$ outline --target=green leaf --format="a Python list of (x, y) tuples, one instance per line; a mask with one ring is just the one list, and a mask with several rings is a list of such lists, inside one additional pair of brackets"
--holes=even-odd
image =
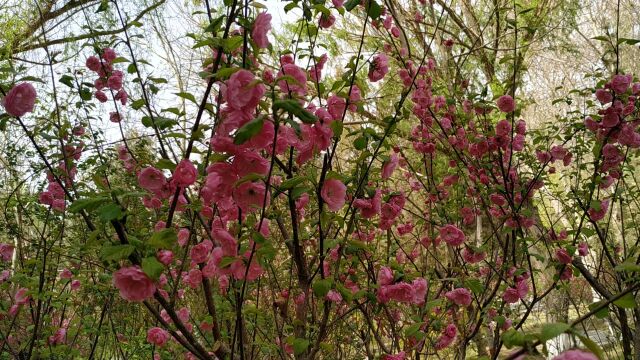
[[(609, 314), (609, 307), (605, 307), (595, 313), (594, 315), (596, 318), (601, 319), (606, 318)], [(600, 301), (593, 303), (588, 306), (590, 310), (594, 310), (596, 308), (602, 305), (603, 301)]]
[(420, 322), (411, 325), (404, 330), (404, 333), (405, 337), (410, 337), (414, 335), (419, 331), (421, 326), (424, 325), (424, 322)]
[(176, 164), (172, 161), (168, 159), (160, 159), (156, 164), (156, 168), (161, 169), (165, 169), (173, 171), (176, 167)]
[(332, 129), (334, 137), (339, 138), (341, 135), (343, 131), (343, 125), (342, 121), (334, 121), (328, 126)]
[(264, 117), (263, 116), (257, 118), (250, 121), (237, 130), (234, 139), (234, 144), (239, 145), (244, 143), (249, 140), (256, 135), (262, 130), (264, 123)]
[(172, 228), (166, 228), (154, 233), (149, 239), (147, 243), (151, 246), (158, 249), (168, 249), (172, 247), (177, 240), (177, 235), (176, 231)]
[(356, 150), (362, 150), (366, 147), (367, 143), (367, 141), (366, 137), (362, 136), (361, 136), (357, 138), (356, 139), (353, 144)]
[(592, 340), (585, 336), (577, 333), (574, 333), (587, 348), (588, 349), (601, 360), (605, 359), (604, 353), (600, 346)]
[(72, 76), (65, 74), (60, 78), (59, 82), (64, 84), (71, 88), (73, 88), (74, 87), (73, 82), (74, 78)]
[(227, 79), (236, 72), (242, 69), (238, 67), (230, 67), (228, 68), (223, 68), (219, 70), (215, 73), (215, 77), (220, 80)]
[(218, 266), (220, 269), (225, 268), (229, 266), (237, 260), (235, 257), (230, 257), (226, 256), (222, 258)]
[(102, 260), (107, 261), (118, 261), (124, 259), (128, 257), (133, 253), (135, 249), (133, 245), (127, 244), (121, 245), (116, 245), (104, 247), (101, 250), (100, 256)]
[(569, 324), (563, 323), (551, 323), (543, 325), (539, 338), (540, 342), (545, 342), (554, 338), (559, 335), (564, 333), (571, 328)]
[(96, 13), (98, 13), (106, 11), (108, 8), (109, 4), (108, 0), (102, 0), (100, 5), (96, 11)]
[(104, 222), (109, 222), (109, 221), (122, 218), (123, 212), (119, 205), (114, 203), (109, 203), (111, 204), (106, 204), (100, 207), (97, 212), (100, 219)]
[(350, 11), (360, 4), (361, 0), (348, 0), (344, 5), (344, 6), (347, 11)]
[(137, 72), (137, 68), (135, 64), (131, 63), (127, 68), (127, 73), (132, 74), (136, 73)]
[(632, 261), (626, 261), (622, 263), (621, 263), (615, 267), (615, 270), (620, 272), (621, 271), (637, 272), (640, 271), (640, 265), (636, 264)]
[(91, 89), (85, 88), (84, 87), (80, 89), (79, 94), (82, 100), (86, 101), (90, 101), (92, 97), (92, 92), (89, 90)]
[(374, 20), (378, 19), (380, 16), (382, 12), (382, 7), (374, 0), (370, 0), (368, 7), (368, 15)]
[(234, 37), (230, 37), (223, 42), (223, 47), (225, 51), (230, 53), (234, 51), (240, 47), (242, 45), (243, 41), (243, 37), (241, 36), (232, 36)]
[(310, 112), (303, 108), (298, 101), (290, 99), (285, 100), (276, 100), (273, 104), (274, 111), (281, 109), (286, 111), (300, 119), (304, 123), (308, 124), (312, 124), (317, 121), (317, 117)]
[(110, 201), (110, 199), (106, 197), (95, 197), (89, 198), (79, 199), (75, 201), (70, 205), (68, 210), (73, 213), (78, 213), (83, 210), (91, 211), (97, 209), (101, 205), (106, 202)]
[(224, 18), (224, 16), (220, 16), (212, 21), (205, 29), (206, 32), (210, 32), (215, 33), (219, 30), (221, 25)]
[(438, 299), (430, 301), (426, 303), (425, 302), (424, 308), (426, 312), (430, 311), (430, 310), (442, 305), (443, 301), (444, 303), (443, 299)]
[(282, 190), (286, 190), (295, 187), (295, 186), (300, 184), (306, 180), (307, 178), (303, 176), (297, 176), (290, 179), (288, 179), (282, 182), (279, 187)]
[(155, 83), (160, 84), (164, 84), (168, 83), (167, 79), (163, 78), (149, 77), (148, 79)]
[(154, 281), (158, 280), (164, 269), (164, 265), (157, 260), (155, 256), (150, 256), (152, 257), (147, 257), (142, 260), (142, 269), (145, 274)]
[(143, 99), (140, 99), (136, 100), (131, 103), (131, 107), (135, 110), (139, 110), (141, 108), (145, 105), (145, 100)]
[(632, 293), (628, 293), (626, 294), (620, 298), (614, 301), (613, 304), (621, 308), (635, 308), (636, 304), (635, 299)]
[(515, 346), (523, 346), (526, 342), (524, 334), (514, 329), (510, 329), (505, 332), (501, 336), (504, 344), (507, 348), (511, 348)]
[(110, 63), (112, 64), (118, 64), (122, 62), (130, 62), (129, 59), (126, 58), (121, 56), (116, 57), (118, 58), (112, 59), (114, 60)]
[(297, 355), (303, 354), (307, 349), (309, 347), (310, 343), (308, 340), (300, 338), (295, 338), (292, 345), (294, 350), (294, 354)]
[(331, 290), (332, 285), (332, 281), (329, 279), (325, 279), (323, 280), (318, 280), (313, 283), (313, 291), (314, 293), (317, 297), (322, 298)]
[(195, 97), (193, 94), (186, 92), (180, 92), (174, 94), (180, 97), (189, 100), (195, 104), (198, 105)]
[(291, 197), (294, 199), (296, 199), (302, 195), (302, 194), (311, 192), (312, 190), (310, 187), (306, 186), (295, 186), (291, 191)]
[(292, 2), (288, 4), (284, 7), (285, 14), (286, 13), (297, 7), (298, 4), (294, 2)]
[(465, 287), (469, 288), (473, 293), (477, 295), (482, 293), (483, 292), (485, 288), (481, 281), (478, 279), (469, 279), (464, 281), (464, 283)]
[(618, 40), (618, 44), (627, 43), (625, 44), (634, 45), (640, 43), (640, 39), (621, 38), (620, 38)]

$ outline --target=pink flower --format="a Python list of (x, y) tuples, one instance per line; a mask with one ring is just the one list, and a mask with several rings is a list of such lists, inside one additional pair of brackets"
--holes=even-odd
[(346, 187), (340, 180), (334, 179), (328, 179), (323, 184), (321, 192), (321, 196), (330, 211), (337, 211), (341, 209), (345, 202), (346, 192)]
[(631, 84), (632, 80), (632, 75), (628, 74), (630, 75), (615, 75), (612, 79), (610, 83), (611, 85), (611, 89), (613, 89), (616, 93), (620, 94), (625, 93)]
[(256, 16), (251, 35), (258, 48), (267, 48), (269, 44), (269, 41), (267, 37), (267, 33), (271, 30), (271, 24), (272, 16), (265, 12), (261, 12)]
[(258, 105), (260, 98), (265, 94), (265, 85), (253, 83), (256, 79), (252, 73), (244, 69), (236, 72), (232, 75), (226, 83), (225, 99), (227, 103), (232, 109), (244, 112), (247, 111), (251, 112)]
[(405, 351), (403, 351), (399, 353), (394, 355), (383, 355), (381, 358), (381, 360), (404, 360), (406, 359), (406, 355)]
[(113, 282), (115, 287), (119, 290), (121, 297), (128, 301), (139, 302), (151, 297), (156, 292), (156, 287), (149, 277), (143, 272), (139, 266), (133, 266), (129, 267), (124, 267), (115, 272), (113, 276)]
[(109, 115), (109, 120), (114, 123), (118, 123), (122, 120), (120, 114), (117, 112), (110, 112)]
[(343, 7), (344, 0), (332, 0), (333, 5), (337, 8), (341, 7), (342, 5)]
[(8, 262), (12, 260), (14, 250), (14, 246), (9, 244), (4, 243), (0, 243), (0, 259), (5, 262)]
[(608, 210), (609, 203), (609, 199), (607, 199), (600, 202), (600, 209), (596, 210), (595, 208), (590, 208), (588, 211), (589, 216), (592, 221), (597, 221), (602, 220), (605, 216)]
[(516, 288), (518, 295), (519, 299), (524, 299), (528, 293), (529, 292), (529, 288), (526, 279), (522, 279), (516, 282)]
[(248, 213), (256, 211), (262, 208), (263, 204), (267, 207), (269, 204), (269, 196), (266, 197), (267, 201), (266, 204), (264, 204), (265, 196), (265, 191), (266, 191), (264, 183), (260, 182), (245, 182), (237, 187), (233, 192), (233, 198), (238, 206), (244, 213)]
[(560, 263), (565, 264), (570, 264), (572, 261), (572, 256), (568, 253), (566, 249), (562, 248), (558, 249), (557, 249), (555, 254), (556, 258)]
[(200, 269), (196, 268), (189, 270), (188, 276), (185, 279), (185, 283), (187, 283), (192, 289), (196, 289), (202, 282), (202, 273)]
[(114, 98), (115, 100), (120, 101), (123, 106), (127, 104), (128, 96), (128, 95), (124, 89), (120, 89), (116, 94)]
[(504, 119), (500, 121), (499, 121), (497, 125), (496, 126), (496, 135), (499, 136), (510, 136), (510, 135), (512, 128), (510, 122)]
[(411, 284), (413, 288), (413, 298), (411, 302), (414, 304), (419, 305), (424, 303), (426, 295), (428, 283), (424, 278), (415, 278)]
[(454, 324), (449, 324), (444, 328), (442, 333), (438, 339), (435, 348), (439, 350), (443, 349), (451, 345), (455, 339), (457, 335), (457, 329)]
[(505, 291), (503, 295), (503, 300), (507, 303), (515, 303), (519, 301), (520, 297), (518, 295), (518, 290), (514, 288), (510, 287), (505, 290)]
[(370, 218), (380, 213), (381, 211), (381, 193), (380, 189), (377, 189), (374, 195), (371, 199), (356, 199), (353, 203), (353, 208), (360, 209), (362, 217), (366, 218)]
[(212, 242), (210, 240), (206, 240), (191, 248), (190, 254), (191, 260), (197, 264), (202, 263), (206, 261), (210, 251), (212, 250), (213, 246)]
[(613, 95), (608, 91), (604, 89), (597, 89), (595, 93), (595, 95), (598, 100), (601, 104), (605, 104), (610, 103), (613, 99)]
[(414, 301), (414, 297), (415, 291), (412, 285), (405, 282), (402, 282), (383, 286), (378, 289), (377, 297), (380, 302), (385, 303), (392, 300), (402, 303), (411, 303)]
[(484, 252), (475, 252), (469, 248), (465, 247), (462, 252), (463, 259), (469, 264), (473, 264), (477, 263), (481, 261), (486, 257), (486, 253)]
[(27, 294), (29, 289), (25, 288), (21, 288), (16, 292), (15, 296), (14, 301), (15, 299), (15, 305), (19, 305), (17, 306), (23, 305), (29, 302), (30, 298), (31, 297)]
[(460, 306), (468, 306), (471, 304), (472, 300), (471, 294), (469, 290), (465, 288), (457, 288), (453, 290), (445, 293), (445, 297), (450, 301)]
[(166, 266), (168, 266), (173, 260), (174, 255), (172, 251), (168, 250), (160, 250), (156, 255), (157, 258), (159, 262)]
[(183, 159), (177, 166), (173, 174), (173, 180), (177, 186), (183, 187), (187, 187), (195, 183), (198, 173), (196, 168), (191, 161), (187, 159)]
[(342, 297), (340, 293), (335, 290), (332, 289), (326, 294), (325, 298), (329, 301), (337, 303), (339, 303), (342, 301)]
[(64, 344), (66, 342), (66, 338), (67, 330), (65, 327), (62, 327), (57, 329), (54, 335), (53, 335), (48, 338), (48, 343), (53, 346), (58, 345)]
[(2, 270), (4, 271), (0, 272), (0, 284), (1, 284), (10, 278), (11, 274), (10, 270)]
[(184, 228), (183, 228), (178, 231), (178, 243), (181, 247), (185, 246), (189, 238), (190, 233), (188, 229)]
[(444, 226), (439, 229), (439, 236), (441, 240), (445, 242), (451, 246), (459, 246), (463, 244), (465, 240), (465, 235), (462, 230), (459, 229), (454, 225), (449, 224)]
[(138, 176), (138, 181), (140, 186), (145, 189), (151, 192), (156, 193), (160, 192), (167, 183), (166, 179), (162, 171), (153, 167), (147, 167), (142, 170)]
[(592, 353), (577, 349), (572, 349), (574, 350), (569, 350), (562, 353), (552, 359), (554, 360), (598, 360), (598, 358)]
[(568, 153), (568, 151), (561, 145), (554, 145), (551, 149), (550, 151), (552, 158), (553, 161), (558, 160), (562, 160)]
[(328, 111), (333, 119), (334, 120), (341, 120), (346, 108), (346, 100), (336, 95), (331, 95), (327, 100), (327, 107)]
[(164, 346), (169, 339), (170, 337), (169, 333), (163, 329), (158, 327), (153, 327), (148, 330), (147, 335), (147, 342), (148, 342), (155, 345), (160, 347)]
[(29, 83), (21, 83), (14, 86), (6, 95), (1, 102), (8, 114), (18, 117), (22, 116), (28, 112), (32, 112), (37, 94), (35, 88)]
[(117, 91), (121, 89), (123, 84), (123, 78), (122, 76), (118, 76), (114, 74), (115, 75), (110, 76), (107, 81), (107, 86), (112, 90)]
[(378, 284), (382, 286), (387, 285), (393, 283), (394, 276), (393, 275), (393, 271), (389, 268), (385, 266), (384, 266), (379, 269), (377, 278), (378, 280)]
[(578, 246), (578, 252), (580, 256), (584, 256), (588, 255), (589, 251), (589, 247), (587, 243), (585, 242), (581, 242)]
[(383, 180), (388, 178), (390, 177), (397, 166), (399, 162), (399, 158), (397, 154), (396, 153), (392, 153), (389, 160), (384, 163), (382, 168), (382, 172), (381, 176)]
[(72, 291), (76, 291), (80, 289), (81, 285), (81, 284), (80, 280), (74, 279), (71, 283), (71, 289)]
[(388, 58), (386, 54), (380, 52), (372, 61), (368, 73), (368, 77), (371, 82), (376, 82), (384, 78), (386, 74), (387, 74), (389, 70), (388, 63)]
[(325, 29), (327, 29), (331, 27), (335, 22), (336, 18), (331, 14), (330, 13), (327, 17), (325, 14), (322, 14), (319, 21), (319, 27)]
[(68, 269), (66, 268), (61, 272), (60, 277), (62, 279), (71, 279), (73, 276), (72, 272)]
[(515, 108), (515, 103), (513, 98), (509, 95), (504, 95), (500, 97), (497, 99), (496, 104), (500, 110), (501, 111), (507, 113), (513, 112)]
[(278, 85), (283, 92), (288, 93), (290, 92), (303, 96), (307, 93), (306, 85), (307, 79), (307, 73), (302, 69), (296, 65), (291, 63), (287, 63), (283, 65), (282, 64), (282, 68), (278, 74), (278, 77), (287, 76), (294, 78), (292, 79), (285, 79), (278, 81)]
[(106, 94), (103, 91), (99, 90), (95, 92), (94, 95), (98, 101), (102, 102), (100, 103), (105, 103), (108, 99)]
[[(222, 255), (227, 256), (237, 256), (237, 243), (235, 239), (227, 230), (223, 229), (217, 229), (213, 231), (213, 237), (220, 245), (222, 249)], [(217, 247), (213, 252), (214, 258), (216, 255), (216, 251), (218, 251)]]
[(92, 56), (88, 57), (85, 64), (87, 68), (93, 71), (97, 72), (100, 70), (101, 66), (100, 60), (95, 56)]
[(115, 51), (111, 48), (106, 48), (103, 50), (102, 57), (107, 63), (111, 63), (112, 61), (116, 59), (117, 55)]
[(560, 275), (560, 280), (569, 280), (573, 278), (573, 270), (571, 266), (569, 265), (568, 267), (567, 265)]

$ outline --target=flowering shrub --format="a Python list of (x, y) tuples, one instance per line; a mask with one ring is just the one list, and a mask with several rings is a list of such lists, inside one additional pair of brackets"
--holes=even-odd
[[(590, 103), (583, 118), (562, 118), (562, 127), (530, 129), (514, 84), (510, 91), (474, 93), (468, 81), (441, 75), (447, 65), (432, 52), (407, 43), (393, 9), (377, 1), (319, 1), (312, 7), (295, 0), (286, 6), (300, 7), (304, 15), (296, 40), (311, 47), (290, 52), (274, 39), (270, 10), (226, 1), (226, 15), (215, 19), (207, 6), (207, 29), (195, 36), (197, 48), (207, 48), (200, 76), (205, 85), (176, 95), (190, 106), (159, 111), (151, 101), (160, 80), (143, 80), (129, 41), (96, 48), (82, 69), (72, 69), (92, 79), (70, 83), (81, 100), (76, 108), (102, 112), (121, 130), (115, 146), (100, 147), (91, 115), (81, 122), (56, 114), (55, 136), (36, 134), (26, 126), (31, 118), (50, 112), (52, 105), (28, 82), (11, 85), (2, 102), (11, 122), (30, 140), (43, 167), (43, 186), (31, 211), (45, 215), (41, 252), (4, 242), (0, 244), (1, 273), (0, 328), (2, 348), (17, 357), (71, 353), (80, 358), (93, 358), (97, 347), (110, 349), (113, 340), (156, 358), (218, 359), (271, 358), (363, 358), (404, 359), (438, 355), (465, 358), (470, 342), (478, 341), (476, 354), (496, 358), (504, 347), (518, 349), (510, 357), (543, 351), (542, 344), (566, 333), (577, 337), (588, 350), (568, 350), (556, 359), (589, 359), (601, 356), (599, 347), (578, 331), (577, 325), (589, 317), (617, 314), (627, 353), (634, 342), (626, 309), (635, 308), (637, 253), (607, 238), (613, 210), (634, 193), (622, 183), (631, 180), (640, 138), (636, 100), (640, 85), (632, 75), (613, 74), (582, 98)], [(535, 305), (563, 289), (587, 285), (602, 297), (574, 321), (553, 321), (533, 329), (524, 327)], [(329, 55), (316, 43), (348, 16), (363, 21), (358, 52), (351, 57)], [(557, 194), (576, 217), (561, 223), (542, 211), (546, 194), (557, 183), (556, 168), (579, 184)], [(150, 131), (149, 140), (136, 142), (124, 135), (123, 125), (140, 123)], [(583, 262), (597, 250), (607, 265), (603, 279)], [(421, 0), (415, 19), (405, 21), (420, 27), (424, 14), (438, 15), (437, 8)], [(442, 42), (446, 52), (456, 47), (454, 39)], [(375, 102), (378, 92), (391, 99)], [(97, 310), (96, 323), (85, 322)], [(486, 334), (492, 344), (479, 344)]]

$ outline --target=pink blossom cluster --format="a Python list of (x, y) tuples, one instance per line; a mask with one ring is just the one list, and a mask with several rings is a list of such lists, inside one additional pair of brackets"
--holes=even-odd
[(376, 296), (378, 301), (382, 303), (387, 303), (391, 301), (402, 303), (418, 305), (424, 303), (427, 289), (427, 281), (423, 278), (417, 278), (410, 282), (394, 282), (393, 271), (387, 267), (381, 267), (378, 273), (378, 288)]
[(10, 115), (18, 117), (22, 116), (31, 111), (32, 113), (37, 94), (35, 88), (29, 83), (20, 83), (11, 88), (4, 98), (0, 102), (0, 103)]
[[(110, 48), (105, 48), (100, 57), (94, 56), (88, 57), (86, 61), (86, 67), (96, 73), (98, 77), (94, 82), (94, 86), (96, 90), (94, 93), (95, 98), (102, 103), (105, 103), (108, 99), (104, 91), (106, 89), (115, 92), (114, 101), (120, 101), (122, 105), (126, 105), (128, 99), (128, 95), (123, 87), (124, 73), (119, 70), (115, 70), (113, 66), (113, 62), (117, 57), (116, 51)], [(118, 111), (110, 114), (110, 120), (113, 122), (118, 122), (122, 120)]]

